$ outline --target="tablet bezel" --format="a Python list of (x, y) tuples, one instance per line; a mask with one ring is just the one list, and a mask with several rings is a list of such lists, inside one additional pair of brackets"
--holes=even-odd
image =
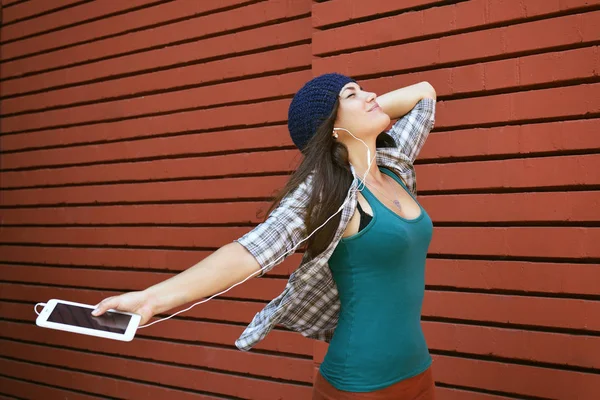
[(47, 321), (57, 304), (61, 303), (69, 305), (73, 305), (90, 309), (90, 314), (95, 307), (91, 305), (80, 303), (56, 299), (51, 299), (46, 304), (36, 319), (36, 325), (41, 327), (48, 328), (82, 334), (110, 339), (122, 341), (131, 341), (135, 335), (141, 319), (141, 316), (137, 314), (110, 309), (108, 311), (116, 313), (125, 314), (131, 316), (129, 323), (124, 333), (122, 334), (114, 332), (106, 332), (87, 328)]

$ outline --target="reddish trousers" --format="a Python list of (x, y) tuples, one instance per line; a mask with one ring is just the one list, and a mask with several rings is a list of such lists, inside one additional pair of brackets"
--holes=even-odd
[(313, 400), (435, 400), (435, 385), (431, 369), (431, 367), (420, 374), (397, 383), (383, 389), (365, 393), (340, 391), (334, 387), (319, 373), (316, 379), (313, 390)]

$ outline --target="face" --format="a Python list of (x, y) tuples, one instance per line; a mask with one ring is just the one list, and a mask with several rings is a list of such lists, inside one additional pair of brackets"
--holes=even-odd
[[(378, 105), (376, 99), (376, 94), (371, 92), (365, 91), (356, 83), (350, 82), (341, 89), (339, 96), (339, 108), (334, 126), (340, 128), (344, 128), (350, 131), (353, 135), (362, 139), (372, 136), (375, 138), (390, 124), (390, 118)], [(347, 132), (338, 130), (338, 135), (345, 138), (349, 137), (354, 140)]]

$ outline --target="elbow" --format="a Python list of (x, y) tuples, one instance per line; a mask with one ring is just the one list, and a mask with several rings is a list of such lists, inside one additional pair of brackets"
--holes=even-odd
[(423, 98), (429, 98), (435, 100), (436, 100), (437, 95), (435, 89), (429, 82), (425, 81), (422, 81), (420, 85), (422, 86), (423, 94)]

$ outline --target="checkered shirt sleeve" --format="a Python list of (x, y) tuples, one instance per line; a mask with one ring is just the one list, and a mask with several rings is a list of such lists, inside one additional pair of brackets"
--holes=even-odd
[(258, 276), (262, 276), (273, 268), (294, 252), (293, 247), (299, 244), (301, 240), (305, 238), (305, 215), (310, 196), (311, 175), (301, 184), (285, 196), (277, 207), (271, 212), (266, 220), (258, 225), (252, 230), (235, 241), (241, 244), (254, 256), (261, 267), (261, 272)]
[(394, 139), (400, 152), (407, 157), (410, 164), (413, 164), (425, 142), (435, 122), (435, 100), (430, 98), (424, 98), (417, 103), (414, 108), (395, 123), (387, 133)]

